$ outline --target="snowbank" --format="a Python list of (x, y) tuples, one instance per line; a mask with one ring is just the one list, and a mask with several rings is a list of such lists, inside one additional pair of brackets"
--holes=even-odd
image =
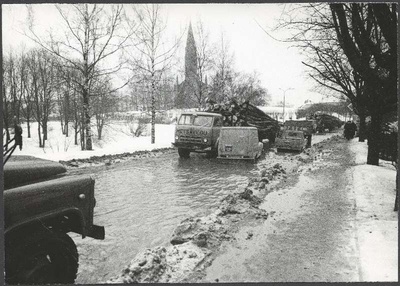
[(156, 133), (156, 140), (155, 144), (151, 144), (150, 131), (150, 125), (147, 126), (146, 136), (138, 137), (134, 137), (131, 130), (135, 125), (122, 121), (116, 121), (104, 127), (103, 136), (103, 140), (98, 140), (96, 136), (96, 132), (95, 128), (92, 129), (93, 135), (93, 151), (82, 151), (79, 145), (74, 145), (74, 139), (73, 130), (71, 127), (69, 137), (61, 134), (61, 127), (59, 122), (49, 122), (48, 133), (48, 140), (45, 148), (39, 148), (37, 130), (37, 123), (31, 124), (31, 138), (27, 138), (27, 128), (25, 124), (23, 126), (23, 149), (14, 151), (14, 155), (29, 155), (45, 159), (56, 161), (63, 160), (65, 161), (73, 159), (88, 158), (92, 156), (97, 156), (127, 153), (138, 151), (147, 151), (151, 150), (171, 147), (171, 143), (174, 142), (175, 125), (156, 124), (155, 135)]
[(362, 281), (398, 281), (398, 213), (393, 211), (395, 198), (395, 188), (396, 172), (395, 168), (388, 163), (381, 160), (379, 166), (366, 165), (367, 151), (367, 143), (357, 142), (354, 139), (351, 143), (350, 148), (355, 155), (356, 166), (351, 169), (353, 176), (353, 188), (356, 197), (357, 211), (357, 233), (360, 253), (361, 273)]

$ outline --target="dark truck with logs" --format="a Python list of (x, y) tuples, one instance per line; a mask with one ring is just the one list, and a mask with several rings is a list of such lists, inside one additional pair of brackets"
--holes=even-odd
[(72, 232), (80, 234), (82, 238), (89, 237), (96, 239), (104, 239), (105, 235), (104, 227), (93, 224), (93, 213), (96, 202), (94, 196), (94, 180), (88, 176), (67, 176), (65, 167), (58, 163), (29, 156), (10, 156), (18, 145), (22, 148), (22, 135), (16, 130), (14, 147), (8, 148), (9, 142), (3, 146), (4, 188), (3, 196), (4, 204), (5, 268), (6, 284), (37, 284), (74, 283), (78, 268), (78, 254), (76, 245), (67, 233)]
[(173, 145), (178, 148), (179, 157), (188, 158), (191, 152), (206, 153), (213, 157), (217, 157), (218, 153), (218, 145), (221, 128), (226, 127), (238, 126), (245, 127), (253, 127), (257, 128), (258, 138), (261, 143), (265, 138), (273, 143), (279, 129), (278, 122), (267, 115), (263, 111), (252, 105), (247, 101), (239, 105), (236, 101), (232, 100), (226, 104), (217, 104), (210, 101), (206, 110), (201, 112), (194, 111), (192, 112), (183, 112), (180, 116), (177, 122), (175, 134), (175, 141)]

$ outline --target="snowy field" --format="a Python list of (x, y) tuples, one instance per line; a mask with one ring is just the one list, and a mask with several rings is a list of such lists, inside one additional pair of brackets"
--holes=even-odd
[(62, 135), (60, 123), (58, 122), (49, 122), (48, 127), (48, 140), (45, 148), (39, 148), (37, 129), (37, 123), (31, 124), (31, 138), (27, 138), (27, 126), (23, 123), (23, 150), (16, 149), (14, 155), (28, 155), (55, 161), (76, 159), (83, 158), (88, 158), (92, 156), (99, 156), (113, 154), (119, 154), (127, 152), (143, 151), (171, 147), (171, 143), (174, 141), (175, 127), (174, 123), (170, 125), (164, 124), (156, 124), (155, 134), (156, 138), (155, 144), (151, 144), (150, 131), (152, 127), (148, 124), (144, 136), (135, 137), (130, 130), (136, 128), (135, 124), (128, 123), (125, 121), (115, 121), (104, 127), (103, 136), (102, 140), (98, 140), (96, 129), (92, 127), (93, 137), (93, 151), (82, 151), (80, 145), (74, 145), (74, 139), (73, 130), (71, 127), (69, 137)]

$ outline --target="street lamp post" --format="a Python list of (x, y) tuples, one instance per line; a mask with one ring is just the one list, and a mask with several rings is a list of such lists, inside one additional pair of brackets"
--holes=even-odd
[(285, 97), (286, 91), (293, 90), (293, 88), (290, 88), (284, 89), (278, 88), (283, 91), (283, 122), (285, 122)]

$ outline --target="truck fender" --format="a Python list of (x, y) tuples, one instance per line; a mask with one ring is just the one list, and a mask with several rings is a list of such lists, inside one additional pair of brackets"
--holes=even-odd
[[(71, 231), (73, 231), (81, 234), (82, 238), (86, 238), (85, 223), (82, 212), (76, 208), (67, 208), (42, 214), (39, 216), (34, 217), (11, 226), (6, 229), (4, 233), (5, 237), (10, 237), (17, 233), (24, 232), (25, 236), (27, 234), (26, 230), (34, 230), (37, 228), (47, 227), (48, 223), (50, 226), (52, 221), (63, 217), (68, 219), (69, 226), (71, 227)], [(57, 229), (57, 225), (53, 227)]]

